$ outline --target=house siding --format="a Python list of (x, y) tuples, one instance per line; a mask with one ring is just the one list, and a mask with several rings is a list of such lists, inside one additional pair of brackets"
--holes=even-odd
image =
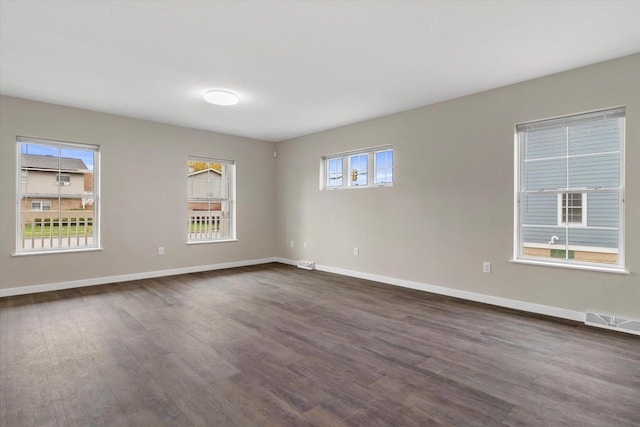
[(57, 171), (46, 171), (28, 170), (27, 182), (22, 184), (21, 194), (45, 194), (49, 195), (53, 194), (72, 195), (81, 196), (84, 192), (84, 173), (64, 172), (62, 173), (70, 176), (70, 180), (69, 185), (58, 185), (56, 179)]
[(218, 199), (223, 197), (222, 190), (222, 179), (220, 174), (215, 172), (209, 171), (193, 175), (188, 177), (188, 195), (189, 199)]

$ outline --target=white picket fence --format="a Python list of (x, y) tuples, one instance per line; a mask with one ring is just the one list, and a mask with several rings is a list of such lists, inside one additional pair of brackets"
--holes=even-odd
[[(21, 216), (21, 228), (20, 239), (22, 249), (28, 250), (82, 247), (90, 247), (94, 245), (93, 227), (94, 223), (94, 212), (89, 210), (82, 211), (22, 211)], [(230, 230), (230, 220), (223, 211), (189, 211), (188, 218), (188, 233), (187, 238), (189, 242), (198, 241), (223, 240), (231, 237)]]
[(188, 220), (188, 242), (197, 241), (220, 240), (230, 238), (230, 220), (223, 211), (189, 211)]
[(21, 211), (21, 226), (20, 241), (22, 249), (42, 249), (79, 247), (85, 247), (94, 245), (93, 230), (94, 212), (90, 210), (74, 211)]

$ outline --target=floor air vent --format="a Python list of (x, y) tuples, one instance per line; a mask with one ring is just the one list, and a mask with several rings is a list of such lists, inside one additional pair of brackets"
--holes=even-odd
[(590, 312), (586, 314), (585, 324), (592, 326), (604, 328), (633, 334), (640, 335), (640, 321), (625, 319), (613, 316), (609, 316)]
[(306, 261), (300, 260), (299, 262), (298, 260), (297, 267), (299, 268), (309, 270), (313, 270), (315, 266), (315, 263), (311, 261)]

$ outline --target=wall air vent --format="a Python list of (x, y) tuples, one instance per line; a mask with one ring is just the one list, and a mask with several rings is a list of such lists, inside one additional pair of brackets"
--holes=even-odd
[(309, 270), (313, 270), (315, 267), (315, 263), (311, 261), (307, 261), (302, 260), (298, 261), (297, 266), (299, 268)]
[(592, 326), (634, 334), (640, 335), (640, 321), (627, 319), (611, 316), (588, 312), (585, 318), (585, 324)]

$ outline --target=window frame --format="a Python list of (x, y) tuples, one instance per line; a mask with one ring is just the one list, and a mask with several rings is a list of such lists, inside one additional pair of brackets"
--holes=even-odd
[[(393, 186), (394, 148), (390, 145), (389, 145), (349, 151), (323, 156), (320, 163), (320, 190), (337, 190), (362, 188), (385, 187), (389, 187)], [(392, 152), (391, 164), (391, 168), (384, 168), (391, 170), (391, 181), (387, 182), (378, 182), (376, 174), (376, 154), (382, 152)], [(366, 176), (366, 184), (352, 184), (352, 158), (358, 156), (362, 156), (366, 156), (366, 169), (364, 173)], [(342, 185), (329, 185), (331, 176), (330, 167), (330, 163), (340, 158), (342, 162)]]
[(232, 160), (203, 156), (187, 155), (187, 165), (192, 161), (219, 164), (223, 164), (227, 170), (228, 178), (228, 183), (227, 198), (219, 197), (191, 198), (189, 192), (189, 173), (187, 173), (186, 180), (187, 195), (186, 200), (188, 208), (189, 203), (220, 203), (222, 207), (222, 204), (227, 203), (229, 207), (229, 237), (196, 239), (191, 239), (191, 220), (187, 208), (187, 221), (186, 234), (187, 236), (186, 245), (230, 242), (237, 241), (236, 206), (236, 162)]
[[(373, 157), (374, 165), (373, 163), (374, 183), (377, 186), (393, 185), (393, 148), (387, 148), (385, 149), (378, 149), (373, 152)], [(386, 153), (390, 152), (392, 156), (391, 174), (391, 181), (386, 181), (382, 182), (378, 181), (378, 162), (377, 158), (379, 153)], [(389, 175), (388, 170), (390, 168), (384, 167), (386, 168), (380, 168), (385, 170), (385, 177)]]
[[(16, 206), (15, 249), (13, 256), (82, 252), (102, 250), (101, 241), (101, 197), (100, 193), (101, 153), (101, 145), (24, 136), (18, 135), (16, 139), (16, 158), (15, 162), (16, 170)], [(23, 182), (22, 153), (22, 144), (30, 144), (58, 148), (58, 158), (62, 157), (61, 150), (83, 150), (93, 153), (93, 190), (91, 196), (93, 200), (93, 218), (90, 222), (93, 242), (92, 245), (60, 247), (63, 236), (58, 236), (58, 247), (34, 248), (21, 247), (22, 237), (22, 197), (32, 193), (22, 191), (22, 187), (28, 184)], [(57, 194), (51, 194), (52, 198), (58, 198), (58, 219), (62, 210), (62, 194), (59, 189)], [(40, 212), (55, 212), (52, 208), (48, 211), (42, 211), (42, 205), (43, 197), (36, 197), (32, 200), (41, 202)], [(56, 173), (56, 187), (60, 187), (58, 183), (58, 178), (61, 174), (59, 167)], [(75, 235), (72, 239), (79, 239)], [(89, 222), (86, 218), (83, 223)], [(48, 194), (42, 193), (43, 195), (48, 196)]]
[[(513, 256), (510, 262), (606, 272), (626, 274), (630, 274), (625, 264), (625, 179), (626, 109), (623, 105), (622, 106), (586, 112), (521, 123), (514, 126), (514, 235)], [(618, 197), (617, 246), (618, 264), (594, 262), (578, 261), (570, 259), (559, 259), (524, 255), (523, 227), (521, 215), (521, 198), (524, 173), (524, 153), (522, 135), (522, 128), (548, 123), (550, 127), (554, 123), (563, 122), (566, 126), (584, 123), (594, 120), (619, 119), (619, 150), (615, 152), (618, 156), (618, 187), (612, 188), (565, 188), (548, 191), (558, 193), (560, 198), (560, 206), (562, 194), (579, 193), (583, 194), (583, 215), (582, 220), (585, 225), (580, 224), (572, 225), (560, 224), (567, 229), (583, 227), (589, 227), (586, 206), (588, 194), (595, 193), (616, 193)], [(576, 249), (570, 244), (563, 248), (567, 253), (574, 250), (583, 250), (591, 247), (575, 245)], [(559, 212), (558, 226), (562, 218)], [(567, 158), (572, 157), (567, 153)]]
[[(348, 186), (355, 187), (365, 187), (369, 186), (369, 171), (371, 168), (369, 167), (370, 159), (369, 152), (362, 153), (349, 154), (348, 159), (348, 174), (347, 178)], [(354, 158), (358, 158), (358, 163), (361, 163), (364, 156), (365, 167), (364, 172), (352, 166), (354, 162)], [(358, 181), (363, 174), (364, 177), (365, 184), (357, 184)], [(356, 172), (355, 174), (356, 180), (353, 179), (354, 171)]]
[[(344, 157), (333, 157), (327, 159), (325, 169), (325, 175), (326, 179), (325, 186), (329, 189), (342, 187), (344, 183)], [(339, 178), (331, 176), (335, 174), (338, 174), (338, 172), (331, 172), (331, 162), (340, 160), (340, 167)], [(331, 185), (331, 179), (339, 179), (343, 181), (338, 185)]]

